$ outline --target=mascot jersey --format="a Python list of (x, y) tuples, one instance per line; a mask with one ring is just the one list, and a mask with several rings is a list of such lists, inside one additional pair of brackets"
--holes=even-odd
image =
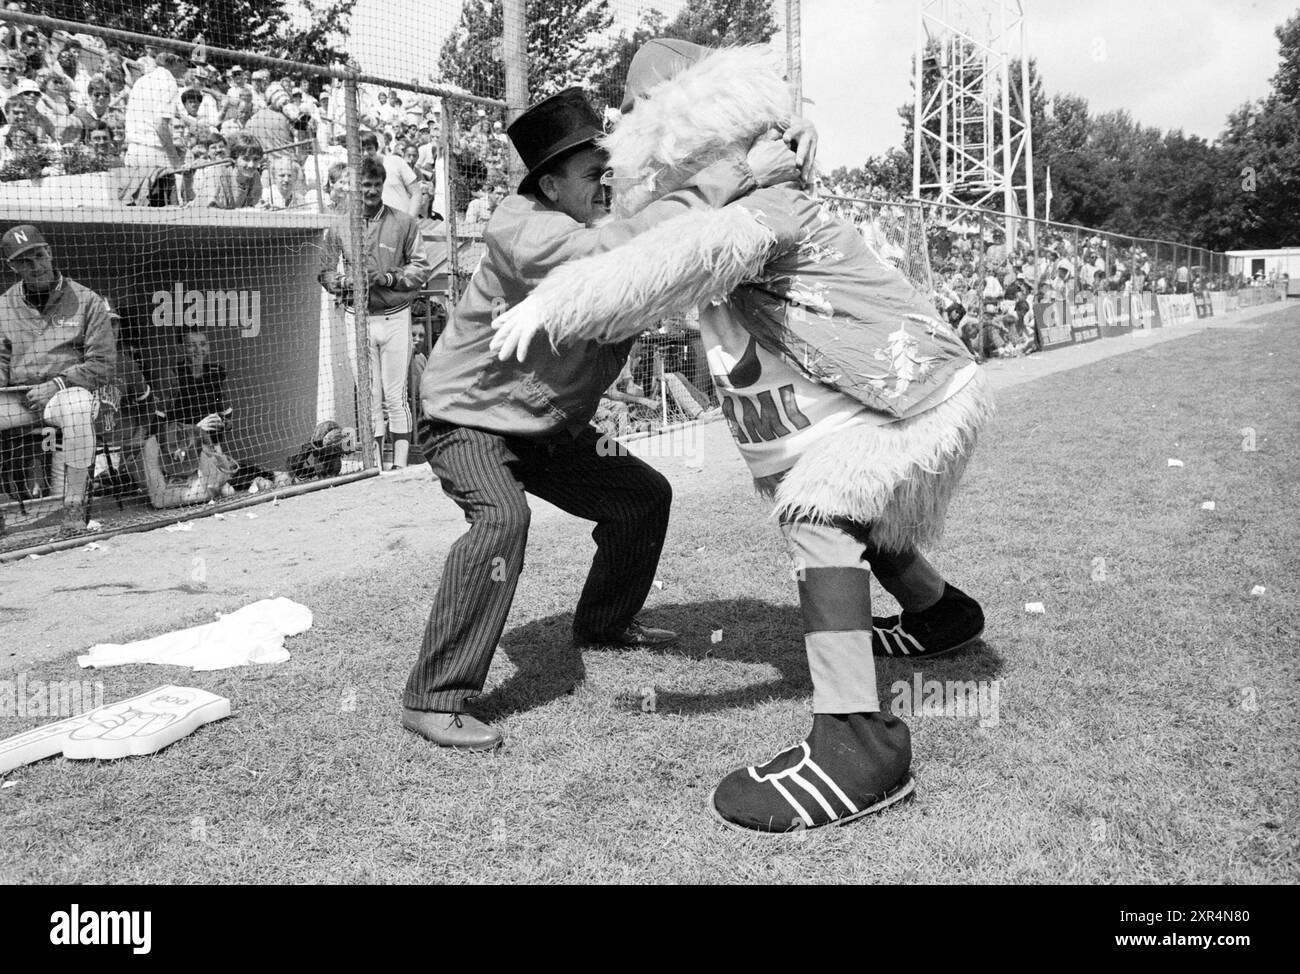
[[(779, 519), (871, 523), (871, 538), (879, 548), (900, 553), (935, 541), (941, 531), (947, 503), (993, 405), (986, 381), (961, 341), (903, 275), (876, 254), (851, 224), (830, 216), (812, 197), (788, 184), (757, 190), (721, 208), (678, 215), (609, 252), (557, 267), (523, 303), (518, 315), (539, 320), (555, 343), (623, 341), (661, 318), (699, 306), (704, 343), (729, 425), (761, 492), (772, 495)], [(788, 114), (789, 90), (764, 51), (742, 48), (717, 52), (652, 87), (604, 141), (616, 182), (615, 214), (634, 215), (720, 159), (738, 155)]]
[(790, 188), (776, 187), (755, 192), (737, 204), (777, 237), (761, 273), (700, 313), (700, 327), (713, 379), (734, 438), (761, 488), (791, 467), (811, 444), (854, 426), (879, 426), (915, 416), (958, 393), (978, 370), (965, 347), (950, 330), (927, 313), (922, 298), (901, 274), (873, 252), (853, 227), (830, 217), (812, 196)]

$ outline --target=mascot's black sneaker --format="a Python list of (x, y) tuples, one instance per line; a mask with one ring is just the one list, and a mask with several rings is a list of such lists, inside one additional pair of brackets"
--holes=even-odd
[(984, 617), (980, 604), (953, 585), (945, 583), (943, 595), (933, 606), (920, 612), (908, 612), (888, 617), (873, 617), (873, 652), (875, 656), (917, 658), (932, 658), (942, 656), (966, 647), (976, 641), (984, 630)]
[(785, 833), (835, 824), (843, 824), (881, 810), (911, 795), (915, 786), (909, 771), (911, 756), (910, 735), (906, 725), (897, 718), (881, 712), (845, 715), (814, 715), (813, 729), (807, 740), (779, 754), (763, 766), (743, 768), (726, 776), (710, 796), (710, 811), (724, 826), (739, 831)]

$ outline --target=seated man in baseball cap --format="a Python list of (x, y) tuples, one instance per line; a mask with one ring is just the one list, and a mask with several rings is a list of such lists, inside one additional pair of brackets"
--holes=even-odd
[(94, 424), (101, 406), (96, 392), (113, 378), (116, 360), (115, 342), (109, 307), (101, 296), (59, 273), (50, 247), (37, 227), (19, 224), (0, 236), (0, 255), (20, 280), (0, 296), (0, 431), (49, 423), (62, 431), (62, 449), (55, 452), (52, 465), (53, 493), (62, 495), (59, 536), (71, 536), (84, 530), (89, 517), (88, 479), (95, 452)]

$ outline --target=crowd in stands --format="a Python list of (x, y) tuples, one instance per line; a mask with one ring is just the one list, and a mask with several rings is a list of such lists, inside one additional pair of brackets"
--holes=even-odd
[[(342, 89), (325, 87), (320, 80), (233, 65), (223, 71), (206, 62), (147, 47), (138, 57), (93, 36), (0, 23), (0, 182), (124, 169), (117, 191), (127, 205), (323, 210), (339, 205), (338, 183), (347, 167)], [(469, 234), (481, 228), (506, 193), (507, 143), (502, 122), (477, 109), (459, 122), (453, 144), (458, 184), (449, 203), (440, 100), (363, 85), (358, 96), (365, 153), (379, 156), (388, 173), (385, 202), (424, 221), (441, 220), (450, 205)]]
[[(1038, 350), (1032, 306), (1058, 301), (1073, 306), (1089, 303), (1102, 294), (1190, 294), (1232, 290), (1258, 282), (1229, 274), (1222, 256), (1118, 237), (1063, 230), (1040, 223), (1036, 248), (1024, 237), (1013, 246), (1005, 245), (1001, 218), (927, 205), (919, 212), (915, 201), (890, 200), (877, 188), (864, 200), (836, 201), (837, 211), (857, 223), (869, 244), (916, 282), (921, 276), (917, 265), (928, 259), (936, 306), (978, 358), (1019, 356)], [(906, 252), (908, 245), (917, 246), (923, 232), (926, 255)], [(841, 186), (824, 189), (829, 196), (844, 197)]]

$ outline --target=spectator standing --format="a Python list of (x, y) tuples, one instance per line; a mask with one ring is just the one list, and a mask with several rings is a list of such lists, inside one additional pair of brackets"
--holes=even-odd
[(440, 125), (438, 116), (430, 113), (425, 120), (425, 130), (422, 135), (417, 154), (416, 167), (432, 173), (439, 156), (440, 146)]
[(31, 27), (22, 31), (19, 51), (21, 74), (30, 79), (34, 79), (38, 73), (45, 68), (45, 48), (43, 36), (36, 30)]
[(289, 94), (281, 84), (274, 84), (264, 90), (265, 103), (247, 121), (244, 126), (245, 132), (256, 137), (265, 151), (270, 152), (300, 140), (295, 133), (294, 122), (301, 115), (301, 106), (291, 101)]
[(164, 205), (169, 201), (167, 172), (180, 166), (183, 161), (182, 152), (173, 144), (171, 122), (179, 94), (179, 84), (188, 69), (184, 59), (170, 52), (160, 52), (156, 57), (157, 67), (142, 76), (134, 85), (126, 110), (125, 124), (127, 144), (126, 165), (137, 170), (140, 179), (153, 179), (149, 195), (149, 205)]
[(1189, 292), (1190, 286), (1190, 271), (1187, 265), (1179, 265), (1175, 273), (1175, 294), (1185, 294)]
[(251, 93), (255, 112), (267, 106), (268, 100), (266, 93), (270, 85), (271, 77), (270, 71), (266, 69), (258, 69), (251, 73)]
[(220, 128), (220, 112), (213, 98), (197, 85), (192, 85), (181, 91), (177, 117), (184, 121), (193, 139)]
[(412, 217), (417, 217), (421, 198), (418, 177), (408, 164), (399, 156), (388, 154), (380, 155), (378, 136), (371, 131), (361, 135), (361, 148), (364, 156), (381, 163), (381, 171), (386, 173), (383, 191), (383, 203), (394, 210)]
[(481, 226), (486, 224), (490, 218), (495, 208), (495, 201), (493, 195), (493, 186), (489, 183), (482, 183), (475, 193), (475, 198), (470, 201), (465, 216), (467, 226)]
[(248, 86), (249, 80), (246, 69), (241, 65), (236, 64), (227, 71), (228, 87), (226, 93), (227, 98), (238, 101), (240, 92)]
[[(125, 70), (119, 62), (107, 65), (103, 73), (105, 80), (109, 83), (110, 91), (109, 110), (119, 112), (124, 117), (130, 93), (130, 89), (126, 82)], [(120, 144), (125, 145), (124, 139)]]
[(388, 127), (397, 125), (404, 114), (400, 100), (394, 91), (386, 93), (380, 92), (378, 96), (379, 106), (377, 114), (382, 125)]
[(427, 363), (429, 348), (425, 325), (421, 322), (413, 322), (410, 329), (411, 348), (410, 361), (408, 369), (408, 391), (414, 416), (418, 419), (419, 413), (419, 391), (420, 378)]
[(256, 111), (252, 91), (248, 88), (241, 88), (236, 90), (233, 96), (228, 96), (223, 105), (220, 117), (222, 131), (230, 135), (242, 130)]
[(62, 448), (53, 455), (52, 488), (62, 499), (59, 534), (64, 537), (84, 530), (89, 516), (88, 482), (95, 451), (94, 423), (100, 407), (96, 391), (112, 379), (116, 358), (114, 333), (108, 306), (98, 294), (59, 273), (51, 249), (36, 226), (22, 225), (10, 228), (0, 239), (0, 254), (20, 280), (0, 297), (0, 387), (29, 387), (22, 391), (0, 391), (0, 431), (50, 423), (62, 431)]
[[(11, 52), (17, 48), (19, 41), (20, 28), (16, 25), (6, 21), (0, 16), (0, 50)], [(5, 10), (21, 12), (26, 12), (25, 4), (19, 0), (12, 0), (5, 4)]]
[(347, 305), (347, 334), (355, 334), (355, 315), (351, 285), (353, 264), (359, 259), (368, 279), (368, 320), (371, 386), (383, 393), (371, 395), (371, 416), (374, 435), (381, 452), (387, 411), (387, 429), (394, 436), (393, 467), (405, 467), (408, 458), (412, 416), (406, 390), (410, 351), (411, 301), (432, 272), (415, 218), (386, 204), (383, 197), (386, 175), (383, 163), (371, 155), (363, 160), (360, 172), (360, 194), (365, 219), (364, 254), (352, 254), (350, 236), (331, 229), (326, 233), (326, 249), (318, 278), (323, 287)]
[(77, 105), (84, 104), (84, 98), (89, 77), (87, 73), (81, 70), (80, 61), (83, 49), (80, 40), (65, 34), (61, 41), (61, 47), (50, 61), (49, 69), (66, 81), (69, 96)]

